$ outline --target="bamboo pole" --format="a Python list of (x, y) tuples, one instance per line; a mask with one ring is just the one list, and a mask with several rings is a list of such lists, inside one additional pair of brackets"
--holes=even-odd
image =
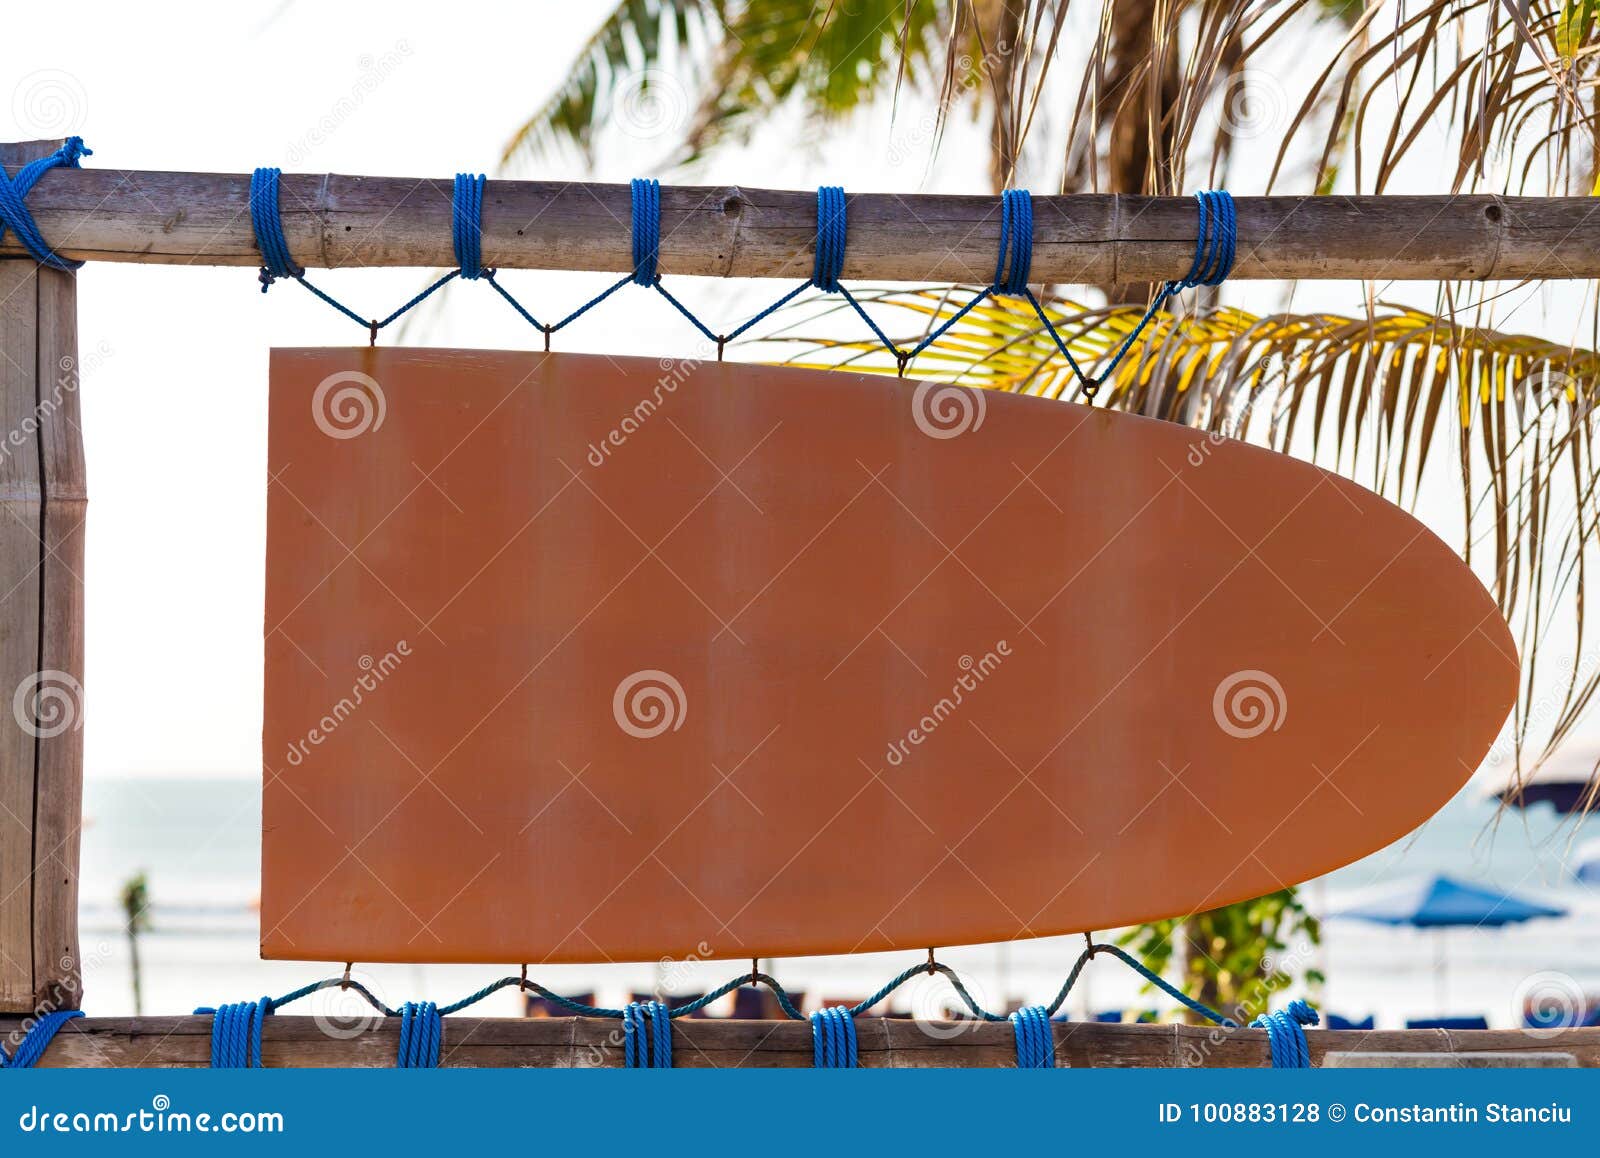
[[(1373, 281), (1600, 277), (1600, 202), (1594, 199), (1439, 196), (1238, 197), (1240, 247), (1232, 276), (1240, 279), (1359, 278)], [(58, 168), (44, 175), (27, 201), (47, 240), (66, 257), (123, 262), (258, 266), (248, 211), (249, 175)], [(282, 177), (281, 212), (292, 253), (306, 267), (452, 267), (450, 180), (291, 173)], [(1193, 199), (1103, 195), (1035, 197), (1034, 282), (1073, 284), (1125, 284), (1181, 277), (1191, 267), (1197, 223)], [(734, 187), (663, 187), (661, 269), (666, 274), (802, 279), (812, 272), (815, 193)], [(846, 280), (987, 284), (994, 276), (1000, 217), (995, 197), (856, 193), (850, 197)], [(492, 180), (483, 199), (483, 256), (487, 267), (624, 272), (631, 268), (629, 187), (621, 184)], [(22, 252), (8, 233), (0, 256)]]
[[(1513, 1031), (1306, 1031), (1314, 1065), (1358, 1065), (1363, 1060), (1426, 1066), (1600, 1066), (1600, 1029), (1575, 1029), (1547, 1035)], [(440, 1064), (451, 1067), (591, 1068), (623, 1065), (621, 1023), (591, 1018), (496, 1019), (454, 1016), (445, 1019)], [(1268, 1065), (1267, 1033), (1259, 1030), (1225, 1030), (1183, 1025), (1146, 1025), (1070, 1022), (1053, 1025), (1058, 1066), (1250, 1068)], [(40, 1063), (44, 1067), (201, 1067), (210, 1062), (210, 1016), (136, 1018), (83, 1018), (63, 1025)], [(1012, 1067), (1016, 1057), (1012, 1026), (1007, 1023), (941, 1022), (864, 1018), (856, 1022), (862, 1068)], [(796, 1068), (812, 1065), (811, 1027), (805, 1022), (684, 1018), (672, 1022), (675, 1067)], [(262, 1059), (265, 1066), (384, 1068), (395, 1066), (399, 1033), (398, 1018), (379, 1018), (364, 1028), (328, 1028), (316, 1017), (275, 1015), (263, 1022)], [(0, 1017), (0, 1034), (11, 1034), (21, 1023)]]
[[(76, 286), (74, 274), (41, 267), (29, 260), (0, 260), (0, 504), (0, 719), (0, 1010), (41, 1012), (78, 1006), (81, 986), (77, 916), (82, 777), (83, 574), (86, 489), (78, 405)], [(54, 141), (0, 148), (0, 161), (8, 170), (57, 148)]]

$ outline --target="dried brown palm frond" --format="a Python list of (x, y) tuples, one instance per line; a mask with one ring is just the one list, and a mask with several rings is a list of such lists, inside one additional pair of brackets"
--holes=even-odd
[[(1269, 445), (1347, 474), (1402, 504), (1415, 504), (1429, 483), (1429, 461), (1458, 475), (1462, 508), (1459, 548), (1488, 585), (1519, 638), (1526, 686), (1512, 723), (1517, 750), (1537, 753), (1563, 739), (1600, 688), (1600, 672), (1580, 663), (1562, 664), (1534, 712), (1534, 686), (1541, 672), (1540, 643), (1559, 616), (1572, 631), (1579, 655), (1593, 642), (1585, 613), (1586, 545), (1600, 519), (1600, 466), (1595, 457), (1594, 403), (1600, 396), (1600, 352), (1450, 320), (1405, 307), (1386, 307), (1357, 318), (1328, 313), (1257, 316), (1233, 308), (1189, 316), (1158, 315), (1104, 382), (1096, 403)], [(1081, 397), (1080, 383), (1027, 303), (992, 297), (968, 312), (924, 351), (907, 372), (914, 377), (1055, 398)], [(1143, 315), (1137, 306), (1088, 309), (1065, 299), (1047, 299), (1044, 310), (1086, 374), (1097, 376)], [(896, 372), (896, 363), (876, 340), (807, 336), (801, 323), (773, 339), (799, 347), (790, 363)], [(909, 346), (951, 314), (972, 290), (884, 291), (859, 294), (864, 303), (914, 321), (904, 331)]]
[[(1594, 185), (1597, 126), (1596, 85), (1600, 80), (1600, 6), (1592, 0), (1531, 0), (1518, 6), (1499, 0), (1436, 0), (1419, 8), (1408, 4), (1390, 28), (1368, 21), (1363, 36), (1343, 44), (1314, 83), (1300, 114), (1290, 120), (1278, 152), (1278, 167), (1289, 154), (1304, 149), (1311, 105), (1335, 99), (1335, 126), (1348, 115), (1353, 121), (1355, 186), (1360, 191), (1384, 192), (1408, 157), (1443, 140), (1455, 151), (1454, 190), (1481, 188), (1540, 194), (1583, 193)], [(1318, 166), (1325, 169), (1342, 150), (1329, 130)]]

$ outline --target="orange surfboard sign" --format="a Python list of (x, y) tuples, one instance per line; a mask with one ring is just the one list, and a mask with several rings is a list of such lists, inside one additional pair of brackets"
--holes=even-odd
[(1494, 603), (1459, 557), (1411, 516), (1352, 482), (1292, 458), (1175, 425), (1040, 399), (845, 373), (660, 359), (450, 350), (303, 349), (272, 352), (266, 584), (262, 953), (269, 958), (450, 962), (596, 962), (915, 949), (1100, 929), (1220, 906), (1329, 871), (1394, 841), (1432, 814), (1466, 781), (1492, 743), (1517, 693), (1517, 652)]

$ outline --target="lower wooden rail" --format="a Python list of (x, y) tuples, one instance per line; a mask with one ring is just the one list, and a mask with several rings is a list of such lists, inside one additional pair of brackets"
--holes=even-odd
[[(1600, 1027), (1537, 1033), (1513, 1030), (1306, 1031), (1314, 1065), (1389, 1064), (1448, 1066), (1550, 1065), (1600, 1067)], [(445, 1020), (441, 1065), (453, 1067), (585, 1068), (623, 1065), (621, 1024), (617, 1021), (587, 1018), (512, 1019), (453, 1016)], [(1266, 1032), (1186, 1026), (1070, 1022), (1055, 1025), (1057, 1065), (1075, 1067), (1261, 1067), (1268, 1064)], [(209, 1063), (211, 1024), (210, 1016), (81, 1019), (65, 1024), (49, 1047), (39, 1067), (203, 1067)], [(1014, 1038), (1010, 1024), (862, 1018), (857, 1022), (860, 1063), (865, 1068), (1008, 1067), (1015, 1065)], [(676, 1067), (785, 1068), (812, 1065), (811, 1028), (807, 1022), (681, 1019), (672, 1025)], [(398, 1047), (399, 1019), (385, 1018), (360, 1026), (327, 1023), (314, 1016), (272, 1016), (265, 1021), (261, 1054), (266, 1067), (393, 1067)], [(26, 1021), (0, 1017), (0, 1039), (12, 1044)]]

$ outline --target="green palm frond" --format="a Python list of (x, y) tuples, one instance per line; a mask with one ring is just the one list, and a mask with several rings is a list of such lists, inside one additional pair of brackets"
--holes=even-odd
[[(852, 0), (850, 4), (794, 0), (736, 3), (725, 0), (623, 0), (606, 18), (553, 96), (520, 127), (505, 149), (503, 160), (510, 163), (562, 142), (589, 152), (596, 130), (618, 118), (619, 103), (661, 101), (659, 130), (665, 145), (692, 158), (725, 138), (742, 139), (756, 124), (794, 97), (810, 114), (823, 119), (844, 115), (903, 82), (922, 78), (962, 5), (956, 0), (908, 4), (903, 0)], [(671, 91), (652, 95), (651, 85)]]
[[(1537, 714), (1531, 709), (1540, 642), (1558, 614), (1569, 618), (1579, 655), (1588, 645), (1584, 612), (1586, 541), (1600, 524), (1600, 469), (1596, 465), (1594, 408), (1600, 396), (1600, 353), (1530, 336), (1465, 325), (1413, 309), (1392, 306), (1358, 318), (1329, 313), (1258, 316), (1234, 308), (1185, 317), (1159, 313), (1105, 380), (1096, 403), (1271, 446), (1346, 473), (1397, 502), (1416, 504), (1432, 453), (1447, 445), (1460, 478), (1463, 529), (1459, 548), (1489, 586), (1521, 642), (1526, 686), (1513, 723), (1518, 744), (1551, 745), (1565, 736), (1600, 686), (1600, 675), (1573, 663), (1560, 674), (1554, 705), (1547, 690)], [(1079, 382), (1030, 306), (1013, 298), (987, 298), (942, 334), (907, 371), (913, 377), (1054, 398), (1080, 398)], [(1042, 303), (1053, 325), (1085, 373), (1097, 376), (1138, 323), (1144, 310), (1130, 305), (1094, 310), (1058, 297)], [(881, 290), (856, 295), (881, 317), (906, 319), (904, 328), (885, 327), (903, 347), (915, 344), (976, 290)], [(896, 373), (895, 360), (869, 335), (857, 340), (800, 333), (808, 321), (770, 339), (799, 347), (789, 363)]]
[(561, 143), (575, 145), (587, 155), (592, 145), (594, 129), (610, 120), (614, 106), (631, 82), (639, 99), (649, 99), (649, 83), (656, 78), (651, 72), (670, 56), (701, 64), (721, 40), (723, 0), (621, 0), (586, 44), (553, 95), (517, 130), (503, 150), (502, 163), (509, 163)]

